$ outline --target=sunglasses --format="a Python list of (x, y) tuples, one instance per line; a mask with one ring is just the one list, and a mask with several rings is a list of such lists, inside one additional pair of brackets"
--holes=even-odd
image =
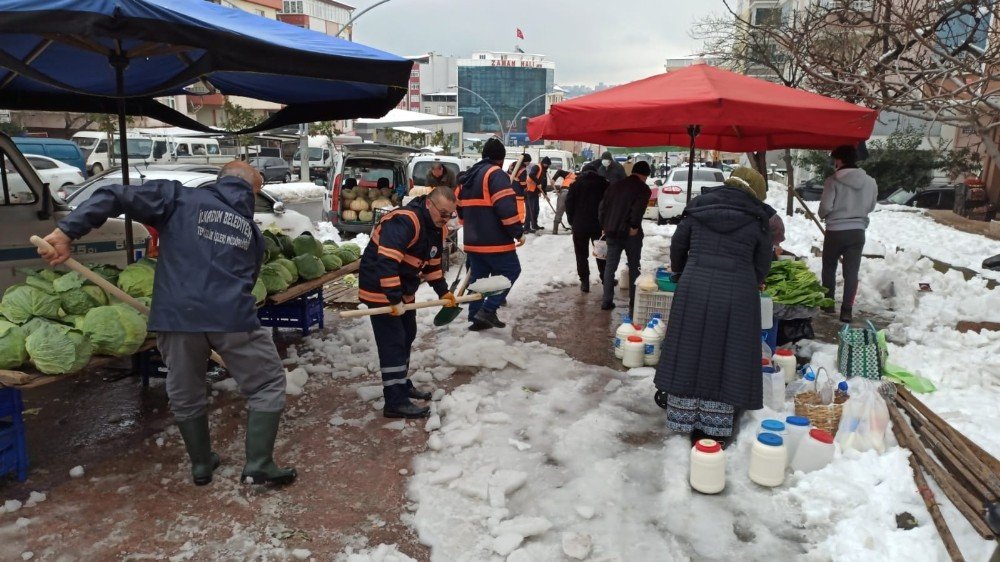
[(432, 199), (428, 199), (428, 201), (434, 208), (438, 215), (441, 219), (449, 219), (453, 218), (457, 213), (453, 211), (451, 212), (445, 211), (443, 212), (435, 203)]

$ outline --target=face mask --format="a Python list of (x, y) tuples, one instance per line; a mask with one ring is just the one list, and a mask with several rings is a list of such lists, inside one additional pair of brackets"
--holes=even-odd
[(611, 164), (611, 160), (607, 159), (603, 159), (602, 161), (602, 165), (605, 167), (609, 167)]

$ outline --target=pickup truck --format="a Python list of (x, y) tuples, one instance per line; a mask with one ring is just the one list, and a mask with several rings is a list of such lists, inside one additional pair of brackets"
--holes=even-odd
[[(43, 183), (9, 136), (0, 132), (0, 292), (24, 278), (16, 272), (18, 268), (42, 268), (48, 265), (38, 257), (35, 247), (28, 241), (31, 235), (45, 236), (55, 228), (58, 221), (70, 211), (62, 199), (54, 196), (49, 186)], [(108, 220), (103, 226), (78, 241), (73, 247), (73, 257), (84, 263), (104, 263), (124, 267), (127, 261), (125, 250), (125, 220), (118, 218)], [(144, 255), (149, 233), (141, 224), (133, 223), (136, 260)]]

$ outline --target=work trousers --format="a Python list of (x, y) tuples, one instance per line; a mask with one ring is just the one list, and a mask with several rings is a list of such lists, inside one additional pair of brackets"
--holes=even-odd
[(384, 396), (388, 406), (395, 406), (407, 399), (404, 390), (407, 385), (411, 348), (417, 333), (416, 310), (405, 311), (400, 317), (387, 314), (370, 316), (380, 364)]
[(525, 198), (525, 211), (526, 213), (524, 227), (527, 230), (538, 230), (539, 228), (538, 221), (540, 209), (539, 200), (539, 191), (526, 193)]
[(264, 412), (279, 412), (284, 407), (286, 382), (284, 369), (268, 328), (262, 327), (254, 331), (229, 333), (161, 332), (157, 334), (157, 344), (168, 370), (166, 385), (170, 408), (178, 422), (204, 415), (207, 410), (206, 374), (210, 354), (213, 349), (220, 355), (240, 391), (247, 398), (249, 410)]
[(629, 315), (633, 314), (635, 291), (635, 286), (640, 270), (640, 261), (643, 237), (639, 235), (634, 236), (618, 237), (606, 237), (608, 251), (603, 280), (603, 304), (607, 306), (613, 303), (613, 294), (615, 289), (614, 282), (615, 275), (623, 252), (626, 254), (629, 273)]
[(568, 195), (568, 190), (564, 188), (564, 189), (557, 190), (557, 198), (554, 221), (553, 224), (553, 232), (555, 232), (562, 221), (565, 212), (567, 195)]
[[(591, 242), (598, 240), (600, 237), (600, 233), (591, 233), (579, 232), (573, 229), (572, 236), (578, 274), (581, 282), (589, 282), (590, 276), (589, 260), (592, 254), (592, 249)], [(605, 273), (606, 264), (606, 260), (595, 258), (600, 279), (603, 281)]]
[[(480, 279), (495, 275), (505, 276), (513, 286), (521, 272), (520, 261), (515, 251), (497, 253), (467, 253), (470, 266), (470, 284)], [(495, 312), (505, 301), (510, 289), (496, 295), (490, 296), (484, 299), (469, 303), (469, 319), (471, 320), (481, 308), (489, 312)]]
[(838, 231), (827, 231), (825, 236), (822, 257), (822, 284), (826, 289), (827, 295), (831, 298), (835, 298), (837, 265), (841, 257), (843, 258), (843, 270), (844, 284), (842, 306), (852, 309), (858, 288), (858, 277), (863, 249), (865, 244), (865, 230), (859, 229)]

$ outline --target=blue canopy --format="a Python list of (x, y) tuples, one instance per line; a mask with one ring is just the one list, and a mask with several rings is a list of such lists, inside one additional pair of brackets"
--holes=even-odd
[(0, 0), (0, 108), (113, 113), (121, 113), (120, 100), (125, 99), (124, 113), (147, 116), (189, 129), (212, 130), (154, 100), (155, 97), (188, 93), (185, 89), (199, 81), (215, 92), (275, 102), (287, 106), (258, 126), (241, 132), (248, 133), (310, 121), (382, 116), (405, 96), (412, 62), (373, 48), (201, 0)]

